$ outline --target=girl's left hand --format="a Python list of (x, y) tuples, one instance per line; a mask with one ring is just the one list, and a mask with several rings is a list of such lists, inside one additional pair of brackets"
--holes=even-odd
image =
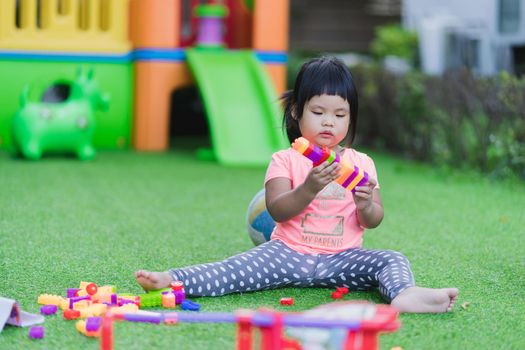
[(377, 183), (373, 178), (369, 178), (368, 182), (363, 186), (359, 186), (355, 187), (355, 192), (353, 195), (354, 201), (358, 210), (365, 210), (373, 204), (373, 192), (375, 187)]

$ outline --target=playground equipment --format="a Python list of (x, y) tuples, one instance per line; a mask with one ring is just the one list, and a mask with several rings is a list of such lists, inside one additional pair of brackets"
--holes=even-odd
[(51, 85), (65, 87), (69, 93), (66, 100), (58, 103), (46, 102), (34, 102), (28, 101), (29, 87), (25, 88), (20, 99), (21, 105), (13, 120), (13, 140), (19, 150), (24, 157), (35, 160), (40, 159), (43, 152), (73, 152), (82, 160), (92, 159), (95, 155), (95, 150), (92, 144), (92, 140), (95, 129), (95, 118), (94, 114), (96, 110), (107, 110), (109, 103), (109, 97), (101, 92), (96, 81), (93, 76), (93, 69), (86, 72), (79, 70), (75, 81), (58, 81)]
[(335, 162), (340, 162), (342, 166), (339, 173), (340, 175), (335, 181), (335, 182), (353, 192), (355, 192), (355, 187), (363, 185), (368, 181), (369, 177), (368, 173), (365, 172), (352, 164), (348, 164), (347, 162), (341, 161), (340, 157), (336, 152), (325, 147), (321, 148), (309, 142), (306, 138), (300, 137), (295, 140), (292, 144), (292, 148), (302, 154), (313, 162), (314, 166), (316, 166), (326, 161), (330, 163)]
[(197, 86), (205, 105), (213, 156), (223, 164), (266, 164), (273, 152), (286, 146), (280, 125), (280, 110), (277, 96), (285, 90), (289, 0), (267, 0), (263, 1), (231, 0), (220, 1), (225, 7), (214, 3), (202, 5), (200, 0), (95, 0), (91, 1), (53, 0), (46, 1), (28, 0), (19, 1), (0, 1), (0, 79), (11, 82), (8, 89), (4, 84), (0, 89), (0, 147), (13, 150), (14, 144), (10, 132), (10, 125), (18, 107), (15, 101), (25, 85), (37, 81), (52, 81), (60, 77), (72, 79), (72, 73), (78, 65), (93, 66), (97, 73), (97, 79), (112, 97), (112, 104), (106, 112), (95, 115), (97, 127), (93, 136), (93, 146), (102, 149), (127, 148), (131, 146), (140, 151), (166, 151), (169, 147), (169, 132), (172, 112), (177, 111), (180, 105), (172, 105), (172, 93), (189, 86)]

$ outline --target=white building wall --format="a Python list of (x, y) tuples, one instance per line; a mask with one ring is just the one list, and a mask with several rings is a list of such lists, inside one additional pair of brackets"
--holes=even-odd
[(525, 44), (525, 0), (521, 0), (521, 20), (518, 32), (511, 34), (499, 34), (499, 0), (403, 0), (402, 19), (405, 28), (417, 31), (420, 39), (420, 50), (423, 70), (430, 74), (441, 74), (445, 67), (445, 39), (448, 32), (462, 33), (468, 36), (479, 40), (479, 74), (495, 74), (504, 66), (508, 65), (510, 57), (510, 45), (521, 45)]

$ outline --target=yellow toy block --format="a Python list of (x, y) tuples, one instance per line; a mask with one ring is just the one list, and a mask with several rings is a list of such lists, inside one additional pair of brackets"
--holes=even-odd
[(135, 313), (139, 311), (139, 309), (137, 305), (135, 304), (126, 304), (119, 307), (111, 307), (109, 311), (110, 313), (114, 315), (118, 315), (128, 313)]
[(101, 303), (111, 303), (111, 293), (103, 293), (99, 292), (94, 296), (93, 297), (94, 301)]
[(93, 304), (88, 307), (80, 310), (80, 317), (84, 318), (88, 317), (101, 316), (105, 314), (107, 310), (107, 305), (103, 304)]
[(66, 298), (62, 300), (59, 306), (61, 310), (65, 310), (70, 308), (69, 307), (70, 302), (69, 298)]
[(88, 294), (85, 289), (79, 289), (81, 290), (77, 291), (77, 295), (78, 297), (83, 296), (87, 296)]
[(54, 305), (61, 306), (61, 305), (64, 300), (64, 298), (60, 296), (56, 295), (46, 294), (41, 294), (38, 298), (37, 302), (39, 303), (37, 304), (48, 305)]
[(113, 286), (102, 286), (98, 288), (98, 293), (110, 294), (114, 294), (115, 292), (115, 287)]
[(78, 301), (73, 304), (73, 308), (74, 310), (78, 310), (85, 309), (91, 306), (91, 301), (87, 300), (82, 300)]

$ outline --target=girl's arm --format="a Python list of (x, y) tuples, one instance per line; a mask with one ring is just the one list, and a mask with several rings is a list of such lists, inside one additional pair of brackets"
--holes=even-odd
[(304, 183), (292, 189), (292, 184), (290, 179), (282, 177), (275, 178), (268, 181), (265, 186), (266, 207), (273, 219), (278, 222), (284, 222), (301, 213), (311, 202), (315, 197), (325, 186), (338, 177), (338, 173), (340, 169), (340, 164), (335, 162), (331, 164), (325, 162), (312, 169), (308, 175)]
[(359, 186), (355, 188), (354, 200), (357, 208), (357, 217), (360, 224), (366, 228), (375, 228), (380, 224), (384, 216), (384, 210), (379, 191), (378, 189), (374, 189), (376, 182), (374, 179), (369, 179), (369, 182), (363, 186)]

